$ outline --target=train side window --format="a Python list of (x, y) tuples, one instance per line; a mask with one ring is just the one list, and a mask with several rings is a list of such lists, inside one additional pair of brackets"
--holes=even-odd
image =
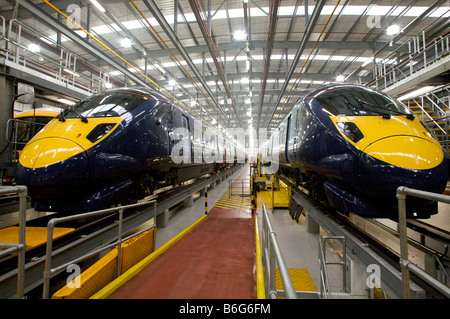
[(290, 145), (293, 143), (290, 141), (291, 131), (291, 114), (288, 118), (287, 122), (286, 135), (286, 144), (285, 142), (286, 147), (285, 149), (286, 159), (289, 164), (290, 161), (289, 155), (289, 151)]
[(185, 138), (183, 135), (183, 139), (184, 143), (183, 146), (183, 150), (185, 158), (190, 159), (191, 157), (191, 144), (190, 133), (189, 120), (187, 116), (183, 115), (182, 116), (182, 127), (187, 130), (188, 134)]

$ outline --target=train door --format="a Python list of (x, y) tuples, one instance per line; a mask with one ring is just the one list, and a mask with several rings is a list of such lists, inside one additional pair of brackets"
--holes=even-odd
[(290, 150), (291, 156), (291, 160), (295, 160), (294, 161), (298, 159), (297, 152), (298, 142), (299, 138), (298, 133), (299, 135), (298, 128), (298, 105), (294, 106), (294, 107), (292, 111), (291, 120), (291, 130), (290, 137), (292, 141), (291, 146), (291, 152)]
[(286, 162), (290, 163), (290, 149), (292, 149), (291, 144), (292, 146), (292, 142), (290, 137), (292, 136), (291, 131), (291, 115), (289, 115), (287, 122), (286, 132), (285, 149)]
[(187, 135), (185, 138), (183, 135), (183, 155), (184, 159), (188, 159), (188, 162), (191, 162), (191, 139), (190, 135), (191, 135), (190, 131), (189, 118), (186, 116), (182, 114), (181, 116), (182, 120), (182, 128), (186, 130), (187, 130)]

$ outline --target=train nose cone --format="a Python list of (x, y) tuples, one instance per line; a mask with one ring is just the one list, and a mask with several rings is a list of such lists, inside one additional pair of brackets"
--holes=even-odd
[(431, 169), (442, 163), (444, 156), (443, 150), (437, 142), (435, 143), (419, 137), (411, 136), (394, 136), (382, 139), (368, 146), (364, 151), (367, 154), (386, 163), (399, 167), (408, 169), (421, 170)]
[(26, 185), (34, 188), (34, 193), (39, 187), (50, 186), (56, 190), (61, 186), (66, 186), (66, 181), (73, 186), (87, 184), (89, 175), (88, 159), (85, 150), (77, 144), (67, 139), (57, 138), (52, 137), (38, 140), (27, 145), (22, 152), (19, 162), (16, 179)]
[(445, 187), (447, 176), (447, 167), (443, 151), (439, 143), (414, 136), (392, 136), (377, 141), (365, 148), (362, 156), (361, 156), (359, 176), (361, 188), (368, 194), (372, 196), (385, 196), (392, 197), (395, 202), (395, 194), (397, 187), (402, 186), (434, 192), (441, 193)]

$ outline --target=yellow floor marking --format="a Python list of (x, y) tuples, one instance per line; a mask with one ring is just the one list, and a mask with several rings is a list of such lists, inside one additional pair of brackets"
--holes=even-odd
[[(292, 280), (294, 287), (295, 291), (312, 291), (316, 292), (318, 291), (314, 283), (306, 269), (288, 269), (288, 271)], [(276, 270), (276, 290), (284, 290), (278, 268)]]
[[(27, 249), (44, 243), (47, 241), (47, 227), (26, 227), (26, 239)], [(0, 243), (17, 243), (19, 235), (19, 226), (12, 226), (0, 230)], [(53, 238), (57, 238), (74, 230), (74, 228), (54, 228)]]

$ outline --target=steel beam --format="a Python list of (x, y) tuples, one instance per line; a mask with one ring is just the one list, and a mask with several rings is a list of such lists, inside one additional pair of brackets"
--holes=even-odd
[(213, 59), (215, 65), (228, 97), (231, 101), (232, 106), (236, 114), (237, 119), (242, 128), (242, 123), (230, 88), (224, 71), (221, 63), (219, 59), (218, 53), (212, 41), (210, 33), (200, 14), (200, 9), (198, 6), (197, 0), (189, 0), (189, 3), (196, 19), (205, 41), (208, 49)]
[[(219, 104), (213, 93), (207, 84), (204, 79), (200, 74), (198, 70), (181, 43), (173, 30), (153, 0), (143, 0), (144, 3), (158, 22), (160, 26), (164, 31), (176, 48), (195, 75), (202, 85), (211, 99), (213, 100), (213, 104), (218, 108), (226, 120), (229, 121)], [(185, 74), (188, 76), (190, 74)]]
[(271, 55), (273, 47), (277, 23), (278, 18), (277, 17), (279, 5), (279, 0), (272, 0), (270, 9), (269, 26), (266, 48), (265, 64), (264, 65), (260, 97), (260, 102), (258, 115), (257, 128), (257, 132), (259, 131), (261, 116), (262, 108), (264, 101), (266, 85), (269, 72)]
[(296, 53), (293, 61), (290, 67), (286, 78), (284, 82), (277, 100), (274, 106), (272, 114), (269, 120), (268, 125), (269, 126), (277, 109), (280, 104), (282, 98), (292, 76), (293, 75), (297, 65), (310, 37), (326, 1), (322, 0), (318, 0), (309, 21), (308, 26), (306, 29), (301, 42)]

